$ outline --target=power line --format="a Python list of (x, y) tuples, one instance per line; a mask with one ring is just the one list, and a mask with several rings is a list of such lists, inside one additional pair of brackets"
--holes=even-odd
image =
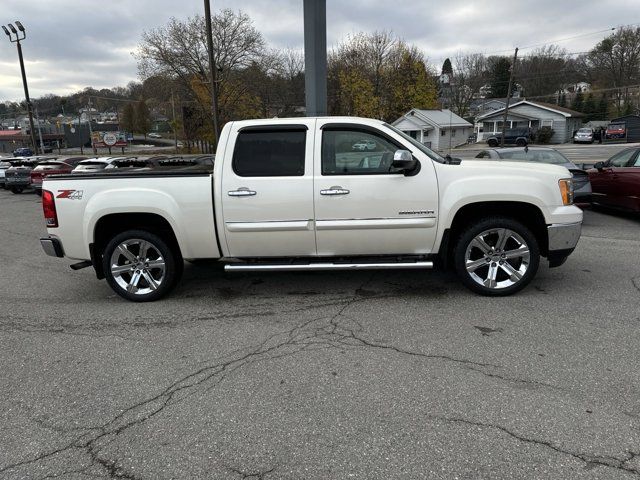
[[(578, 38), (596, 35), (601, 33), (614, 31), (623, 28), (632, 27), (640, 24), (640, 22), (634, 23), (621, 25), (591, 32), (563, 38), (562, 39), (550, 40), (536, 44), (521, 47), (520, 50), (532, 48), (539, 46), (551, 45), (565, 41), (572, 40)], [(508, 48), (508, 49), (485, 52), (467, 52), (466, 55), (482, 55), (489, 56), (502, 53), (512, 52), (514, 48)], [(451, 58), (451, 56), (446, 57), (438, 57), (439, 61), (445, 58)], [(581, 53), (589, 53), (587, 52), (578, 52)], [(577, 52), (573, 54), (579, 54)]]

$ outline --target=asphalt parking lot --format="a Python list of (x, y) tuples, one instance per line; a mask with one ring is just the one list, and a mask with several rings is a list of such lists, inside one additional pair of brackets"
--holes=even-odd
[(530, 287), (510, 298), (483, 298), (466, 291), (450, 273), (410, 271), (244, 274), (225, 274), (215, 265), (188, 265), (181, 286), (169, 299), (151, 304), (132, 304), (118, 297), (88, 269), (72, 272), (67, 261), (44, 256), (37, 239), (45, 232), (38, 196), (0, 191), (0, 370), (0, 478), (254, 479), (523, 478), (622, 478), (640, 475), (640, 218), (587, 211), (583, 236), (574, 255), (559, 269), (542, 268)]

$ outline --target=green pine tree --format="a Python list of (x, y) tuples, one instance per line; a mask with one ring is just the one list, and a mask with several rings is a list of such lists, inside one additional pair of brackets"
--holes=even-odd
[(490, 74), (490, 98), (502, 98), (507, 96), (509, 80), (511, 75), (511, 63), (509, 59), (505, 57), (501, 57), (496, 61)]

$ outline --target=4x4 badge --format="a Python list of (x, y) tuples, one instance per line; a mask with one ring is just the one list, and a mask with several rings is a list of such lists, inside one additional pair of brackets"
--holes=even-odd
[(70, 199), (74, 200), (75, 199), (79, 200), (82, 199), (83, 195), (83, 190), (58, 190), (58, 194), (56, 198), (61, 199)]

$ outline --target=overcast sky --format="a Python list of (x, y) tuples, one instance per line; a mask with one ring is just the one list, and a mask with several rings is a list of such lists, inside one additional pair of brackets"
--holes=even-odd
[[(515, 46), (522, 47), (575, 36), (581, 37), (557, 43), (571, 52), (585, 51), (606, 36), (607, 32), (593, 33), (624, 24), (640, 24), (640, 0), (582, 0), (578, 1), (534, 0), (487, 1), (477, 0), (421, 1), (417, 0), (327, 0), (328, 46), (333, 45), (353, 33), (388, 29), (420, 47), (433, 64), (440, 66), (445, 58), (461, 51), (510, 54)], [(137, 78), (136, 62), (132, 56), (143, 30), (165, 24), (172, 15), (180, 19), (203, 12), (203, 0), (0, 0), (0, 24), (19, 20), (26, 26), (28, 35), (23, 47), (31, 96), (37, 97), (47, 93), (66, 94), (91, 86), (97, 88), (123, 86)], [(210, 0), (214, 11), (224, 8), (241, 9), (250, 16), (270, 47), (303, 47), (302, 0)], [(24, 97), (15, 47), (0, 31), (0, 100), (20, 100)]]

